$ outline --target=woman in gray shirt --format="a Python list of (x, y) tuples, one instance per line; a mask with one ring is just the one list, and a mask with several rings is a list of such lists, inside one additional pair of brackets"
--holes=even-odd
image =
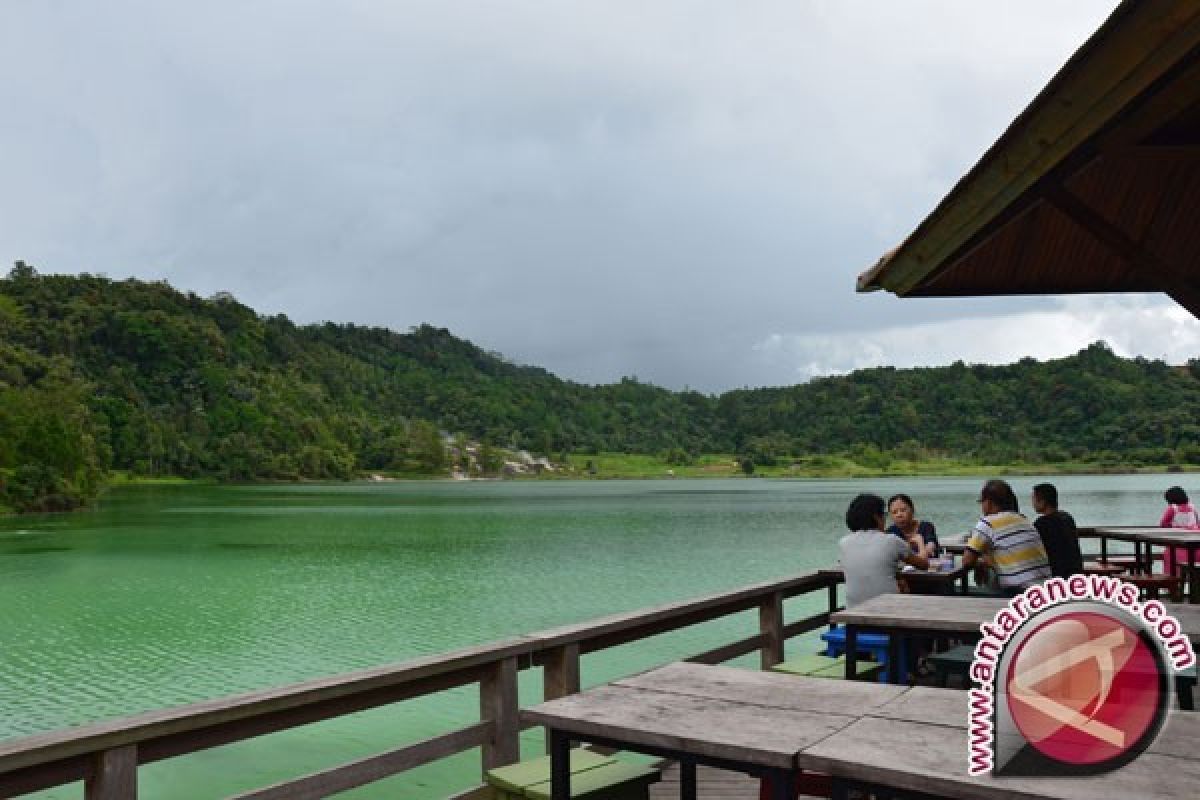
[(902, 562), (920, 569), (928, 569), (928, 561), (924, 556), (912, 553), (907, 542), (900, 538), (884, 532), (885, 506), (882, 498), (872, 494), (860, 494), (849, 505), (845, 519), (847, 527), (851, 532), (839, 541), (840, 559), (846, 582), (847, 607), (851, 607), (881, 594), (897, 592), (896, 569)]

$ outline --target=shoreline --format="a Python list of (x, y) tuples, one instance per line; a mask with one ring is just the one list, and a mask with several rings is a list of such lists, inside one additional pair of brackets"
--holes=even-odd
[[(819, 467), (813, 464), (756, 467), (752, 475), (734, 467), (732, 456), (703, 456), (693, 465), (668, 465), (656, 456), (608, 454), (589, 457), (576, 457), (552, 471), (516, 475), (484, 476), (391, 474), (372, 471), (342, 483), (384, 484), (391, 483), (456, 483), (645, 480), (761, 479), (774, 480), (836, 480), (902, 478), (997, 478), (1034, 476), (1189, 475), (1200, 473), (1200, 465), (1125, 465), (1084, 463), (979, 465), (952, 461), (904, 462), (885, 468), (873, 468), (838, 457), (812, 457), (826, 461)], [(222, 482), (213, 478), (188, 478), (172, 476), (132, 476), (126, 473), (114, 473), (92, 503), (70, 511), (26, 513), (31, 514), (67, 514), (92, 509), (111, 489), (129, 487), (224, 486), (289, 486), (340, 482), (325, 480), (280, 480), (237, 482)], [(0, 517), (27, 516), (0, 504)], [(595, 472), (589, 472), (584, 465), (589, 461), (596, 465)]]

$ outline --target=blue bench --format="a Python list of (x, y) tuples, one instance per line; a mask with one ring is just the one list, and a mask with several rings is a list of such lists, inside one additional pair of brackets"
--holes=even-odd
[[(865, 654), (870, 656), (883, 667), (879, 677), (879, 682), (886, 682), (888, 678), (888, 651), (889, 635), (859, 631), (857, 635), (856, 651), (861, 655)], [(845, 654), (845, 628), (840, 626), (832, 626), (829, 630), (821, 634), (821, 638), (826, 642), (827, 648), (824, 655), (837, 657)], [(902, 641), (900, 645), (900, 681), (904, 683), (907, 679), (907, 645)]]

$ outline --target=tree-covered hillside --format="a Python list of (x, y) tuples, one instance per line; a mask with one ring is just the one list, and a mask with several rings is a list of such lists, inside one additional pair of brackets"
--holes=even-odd
[(1200, 463), (1200, 361), (1180, 370), (1155, 361), (1120, 359), (1099, 343), (1068, 359), (994, 367), (961, 365), (910, 370), (874, 369), (786, 388), (733, 391), (718, 397), (667, 390), (631, 380), (593, 387), (565, 381), (539, 368), (516, 365), (428, 324), (404, 333), (345, 324), (295, 325), (284, 316), (262, 317), (226, 294), (203, 298), (157, 283), (99, 277), (43, 275), (20, 262), (0, 284), (0, 476), (3, 502), (20, 509), (67, 509), (92, 497), (112, 469), (148, 476), (211, 477), (222, 480), (344, 479), (368, 471), (442, 475), (448, 468), (445, 435), (459, 435), (497, 447), (522, 448), (552, 456), (606, 452), (667, 454), (676, 463), (706, 452), (738, 454), (763, 464), (814, 454), (849, 454), (863, 462), (935, 454), (997, 462)]

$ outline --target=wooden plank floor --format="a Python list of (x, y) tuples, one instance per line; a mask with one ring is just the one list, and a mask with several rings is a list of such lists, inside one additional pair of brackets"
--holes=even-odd
[[(758, 800), (759, 783), (756, 779), (741, 773), (722, 771), (700, 765), (697, 770), (698, 800)], [(679, 769), (677, 765), (673, 765), (664, 771), (662, 782), (650, 785), (650, 800), (679, 800)]]
[[(739, 773), (718, 770), (700, 765), (697, 770), (698, 800), (759, 800), (759, 784), (758, 779)], [(649, 794), (650, 800), (679, 800), (679, 769), (675, 764), (665, 770), (661, 781), (651, 785)], [(802, 796), (797, 800), (805, 800), (806, 796)]]

